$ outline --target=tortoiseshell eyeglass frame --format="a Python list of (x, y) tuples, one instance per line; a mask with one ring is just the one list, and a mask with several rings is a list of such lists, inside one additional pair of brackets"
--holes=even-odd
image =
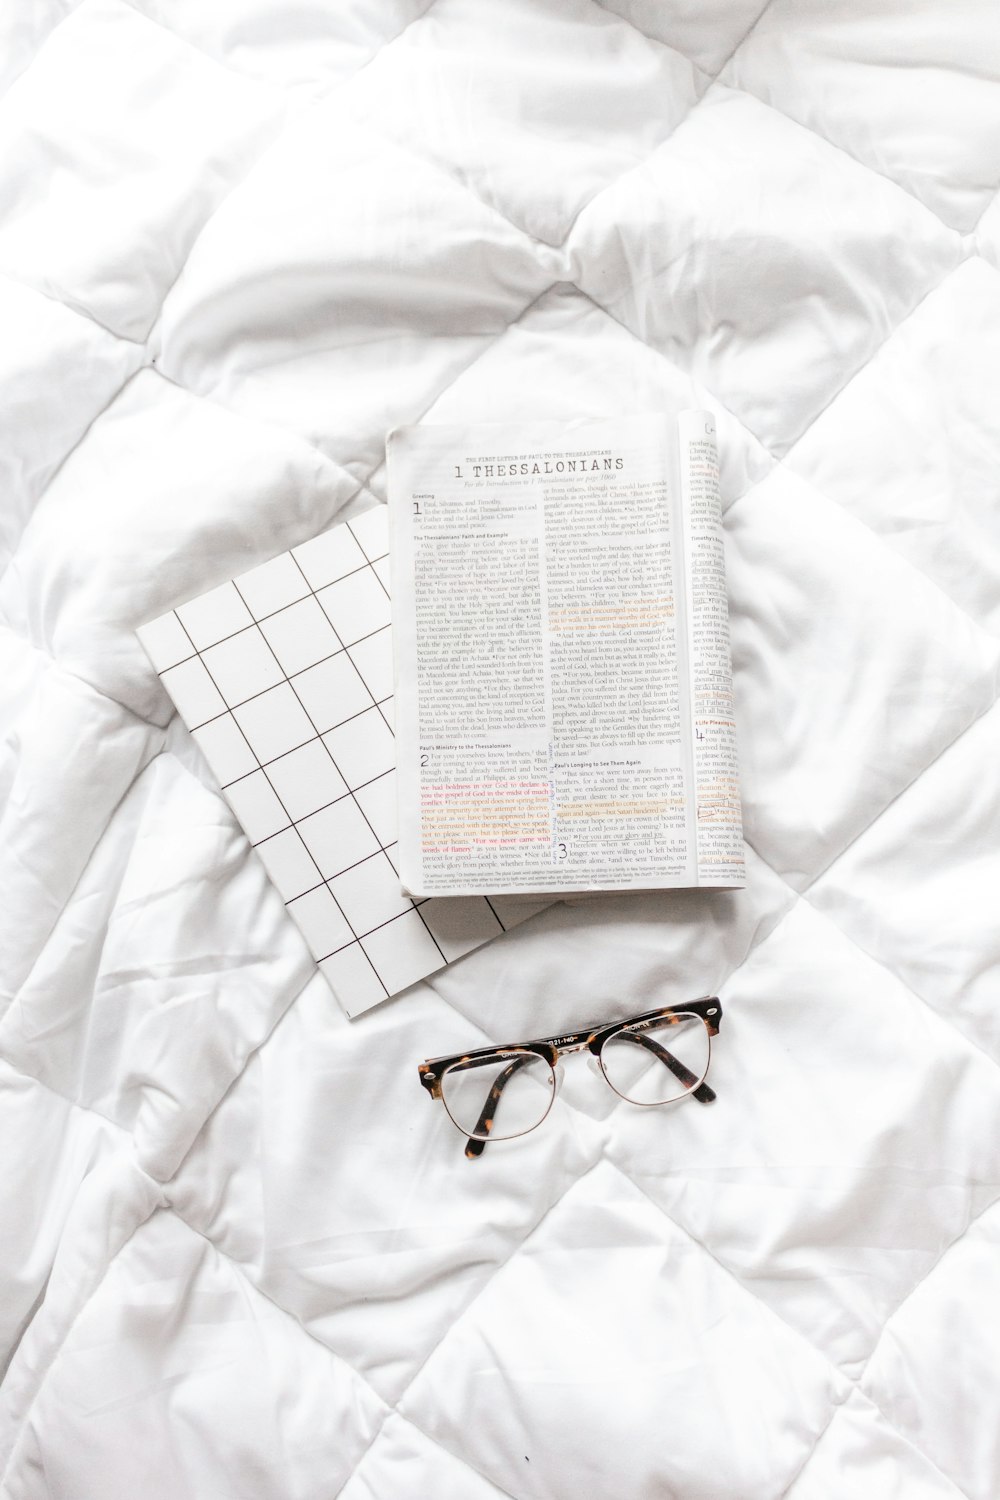
[[(474, 1130), (468, 1134), (465, 1154), (470, 1160), (481, 1155), (490, 1137), (498, 1101), (507, 1082), (523, 1066), (536, 1057), (546, 1061), (554, 1081), (557, 1059), (573, 1052), (589, 1051), (596, 1059), (609, 1086), (623, 1099), (640, 1107), (659, 1107), (659, 1103), (632, 1100), (621, 1094), (609, 1078), (601, 1058), (602, 1048), (613, 1038), (627, 1037), (652, 1052), (688, 1089), (668, 1104), (692, 1097), (707, 1105), (717, 1097), (702, 1075), (699, 1079), (675, 1056), (645, 1032), (656, 1026), (676, 1024), (694, 1015), (703, 1021), (709, 1038), (709, 1061), (711, 1053), (711, 1038), (717, 1035), (723, 1011), (718, 996), (706, 996), (680, 1004), (658, 1008), (629, 1018), (582, 1029), (574, 1033), (511, 1044), (501, 1044), (425, 1060), (418, 1067), (420, 1082), (433, 1099), (442, 1100), (449, 1118), (464, 1135), (468, 1131), (451, 1115), (441, 1087), (447, 1073), (467, 1069), (504, 1059), (511, 1059), (494, 1080)], [(528, 1129), (500, 1139), (514, 1139), (538, 1127), (550, 1111), (555, 1095), (554, 1087), (545, 1113)]]

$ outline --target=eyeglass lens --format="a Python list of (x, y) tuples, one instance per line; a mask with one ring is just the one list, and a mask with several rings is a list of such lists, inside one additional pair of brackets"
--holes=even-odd
[(633, 1031), (626, 1030), (612, 1036), (603, 1046), (600, 1059), (606, 1079), (617, 1093), (630, 1102), (645, 1105), (668, 1103), (683, 1098), (704, 1080), (710, 1060), (710, 1037), (708, 1029), (701, 1017), (693, 1014), (679, 1013), (674, 1019)]
[(546, 1116), (554, 1098), (556, 1083), (554, 1073), (545, 1059), (533, 1053), (518, 1053), (455, 1064), (442, 1077), (442, 1098), (449, 1115), (463, 1133), (478, 1139), (502, 1140), (523, 1134), (535, 1128)]

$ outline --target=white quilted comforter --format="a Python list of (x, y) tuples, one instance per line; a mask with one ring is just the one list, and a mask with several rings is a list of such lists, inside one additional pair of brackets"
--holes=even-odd
[[(995, 1500), (1000, 1492), (1000, 1021), (997, 1008), (1000, 713), (1000, 19), (988, 0), (398, 0), (5, 0), (0, 22), (0, 422), (0, 790), (0, 1334), (0, 1493), (4, 1500), (710, 1500)], [(750, 882), (739, 896), (622, 897), (551, 910), (354, 1024), (345, 1021), (162, 692), (133, 634), (137, 624), (384, 497), (384, 438), (391, 425), (667, 410), (696, 401), (719, 415)], [(655, 1113), (620, 1107), (577, 1058), (544, 1129), (475, 1160), (416, 1079), (424, 1055), (555, 1032), (712, 989), (727, 1008), (711, 1071), (719, 1102)]]

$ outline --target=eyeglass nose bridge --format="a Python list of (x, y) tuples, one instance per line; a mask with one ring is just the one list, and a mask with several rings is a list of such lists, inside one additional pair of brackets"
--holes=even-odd
[(561, 1057), (584, 1051), (591, 1050), (591, 1041), (587, 1039), (574, 1044), (558, 1048), (560, 1058)]

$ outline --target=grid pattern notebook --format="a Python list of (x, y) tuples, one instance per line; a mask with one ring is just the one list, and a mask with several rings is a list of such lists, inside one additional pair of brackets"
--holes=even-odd
[(354, 1017), (470, 951), (549, 904), (501, 896), (413, 900), (402, 894), (396, 866), (395, 761), (387, 509), (379, 507), (332, 529), (139, 628), (138, 635), (162, 682), (200, 747), (237, 818), (300, 929), (346, 1015)]

